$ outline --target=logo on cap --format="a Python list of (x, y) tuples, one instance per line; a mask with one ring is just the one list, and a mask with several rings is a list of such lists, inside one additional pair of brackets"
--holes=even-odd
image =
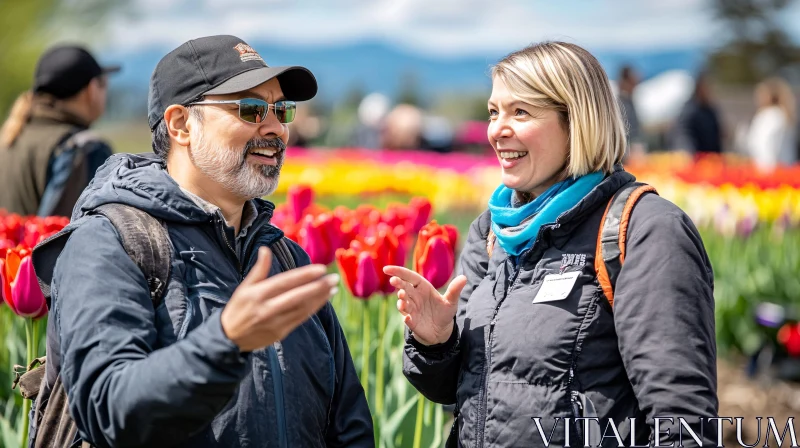
[(244, 62), (257, 60), (258, 61), (264, 62), (262, 57), (257, 53), (255, 49), (248, 45), (243, 43), (238, 44), (233, 48), (239, 52), (241, 61)]

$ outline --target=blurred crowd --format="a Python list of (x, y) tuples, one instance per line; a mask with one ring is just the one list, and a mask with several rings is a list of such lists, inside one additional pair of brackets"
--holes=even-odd
[[(708, 74), (701, 72), (693, 76), (667, 76), (644, 89), (640, 88), (644, 83), (634, 67), (626, 65), (620, 69), (613, 81), (622, 113), (628, 123), (629, 157), (640, 157), (650, 152), (683, 151), (690, 153), (732, 153), (752, 159), (759, 170), (770, 171), (778, 165), (790, 165), (797, 162), (800, 154), (796, 108), (797, 95), (784, 79), (777, 77), (766, 79), (747, 92), (721, 92)], [(333, 124), (338, 119), (330, 114), (315, 114), (312, 106), (300, 108), (294, 125), (291, 144), (298, 146), (330, 146), (330, 134), (336, 128), (335, 145), (376, 149), (419, 149), (443, 152), (492, 153), (486, 137), (488, 120), (478, 119), (455, 120), (418, 105), (393, 101), (387, 96), (378, 92), (365, 95), (345, 125)], [(662, 109), (657, 118), (641, 119), (638, 109), (642, 107)], [(730, 110), (731, 96), (736, 97), (737, 115), (731, 118)]]

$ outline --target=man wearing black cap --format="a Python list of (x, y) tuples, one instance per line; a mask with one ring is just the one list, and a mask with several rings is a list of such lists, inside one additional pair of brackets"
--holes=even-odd
[(88, 51), (78, 46), (58, 46), (50, 49), (42, 55), (36, 67), (33, 88), (19, 97), (0, 132), (0, 179), (4, 179), (3, 188), (0, 188), (0, 208), (18, 214), (46, 216), (53, 215), (69, 216), (81, 192), (88, 184), (97, 169), (113, 153), (109, 146), (88, 130), (89, 126), (101, 116), (105, 109), (108, 74), (118, 71), (120, 67), (101, 67)]
[[(48, 382), (62, 382), (79, 436), (95, 446), (276, 447), (374, 447), (374, 435), (370, 412), (343, 334), (329, 299), (337, 291), (338, 274), (325, 275), (326, 266), (312, 265), (306, 253), (270, 223), (274, 205), (259, 198), (274, 192), (285, 154), (285, 143), (298, 101), (310, 100), (317, 92), (316, 78), (303, 67), (269, 67), (254, 49), (235, 36), (213, 36), (188, 41), (161, 59), (151, 76), (148, 116), (155, 155), (113, 155), (82, 195), (64, 235), (69, 235), (55, 263), (48, 256), (52, 242), (34, 252), (37, 275), (51, 289), (47, 373)], [(113, 202), (144, 211), (164, 223), (168, 234), (170, 267), (162, 299), (156, 303), (150, 293), (154, 284), (124, 250), (130, 229), (118, 228), (96, 210)]]

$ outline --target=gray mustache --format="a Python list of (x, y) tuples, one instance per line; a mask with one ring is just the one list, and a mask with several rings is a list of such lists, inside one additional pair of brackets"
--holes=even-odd
[(279, 151), (284, 151), (286, 148), (285, 143), (281, 139), (275, 138), (271, 139), (263, 138), (254, 138), (247, 142), (245, 146), (244, 151), (246, 153), (254, 149), (271, 148), (275, 148)]

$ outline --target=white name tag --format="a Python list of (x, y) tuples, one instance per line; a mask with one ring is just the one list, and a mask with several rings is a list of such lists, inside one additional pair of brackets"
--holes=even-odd
[(563, 274), (552, 274), (545, 276), (543, 283), (534, 299), (532, 303), (539, 303), (563, 300), (569, 295), (581, 271), (576, 271)]

